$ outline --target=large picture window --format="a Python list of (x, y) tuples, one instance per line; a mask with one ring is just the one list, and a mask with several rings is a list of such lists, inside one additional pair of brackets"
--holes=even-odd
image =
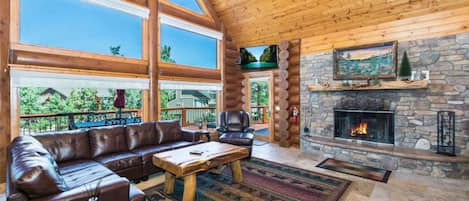
[(101, 54), (121, 56), (132, 58), (142, 58), (142, 18), (134, 15), (110, 8), (91, 3), (87, 1), (71, 0), (20, 0), (19, 31), (19, 39), (21, 43), (35, 45), (68, 49)]
[(217, 39), (200, 34), (185, 30), (166, 24), (161, 24), (161, 61), (165, 63), (169, 63), (212, 69), (217, 69)]

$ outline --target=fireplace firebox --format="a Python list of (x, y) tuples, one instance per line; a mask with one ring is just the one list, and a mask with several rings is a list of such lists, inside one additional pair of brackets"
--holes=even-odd
[(357, 140), (369, 141), (379, 143), (394, 144), (394, 111), (385, 111), (363, 110), (339, 109), (334, 109), (334, 136), (338, 138), (352, 139)]

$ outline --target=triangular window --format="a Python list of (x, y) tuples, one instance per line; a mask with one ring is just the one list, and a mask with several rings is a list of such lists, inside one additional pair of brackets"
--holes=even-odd
[(170, 0), (170, 2), (175, 4), (193, 11), (200, 14), (205, 14), (203, 10), (200, 5), (199, 6), (198, 0)]

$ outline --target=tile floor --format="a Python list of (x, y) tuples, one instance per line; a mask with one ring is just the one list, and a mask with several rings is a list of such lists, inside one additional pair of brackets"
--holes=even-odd
[[(275, 144), (269, 143), (261, 146), (254, 146), (253, 151), (253, 157), (256, 157), (281, 163), (292, 166), (342, 178), (352, 181), (352, 184), (342, 198), (341, 201), (469, 201), (469, 180), (439, 179), (393, 172), (390, 177), (388, 183), (377, 182), (350, 175), (340, 173), (315, 167), (315, 166), (324, 159), (308, 154), (304, 154), (297, 148), (282, 148)], [(144, 189), (155, 185), (165, 181), (162, 176), (156, 176), (146, 182), (143, 182), (137, 185), (139, 188)]]

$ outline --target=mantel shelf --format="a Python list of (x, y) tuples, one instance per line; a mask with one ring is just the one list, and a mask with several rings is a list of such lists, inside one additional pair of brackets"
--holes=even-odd
[(420, 80), (418, 81), (383, 81), (379, 84), (381, 85), (371, 86), (364, 86), (360, 87), (356, 86), (356, 87), (337, 85), (326, 86), (320, 85), (311, 85), (308, 87), (311, 92), (317, 92), (340, 91), (348, 91), (371, 90), (394, 90), (417, 89), (427, 89), (429, 85), (429, 81), (427, 80)]

